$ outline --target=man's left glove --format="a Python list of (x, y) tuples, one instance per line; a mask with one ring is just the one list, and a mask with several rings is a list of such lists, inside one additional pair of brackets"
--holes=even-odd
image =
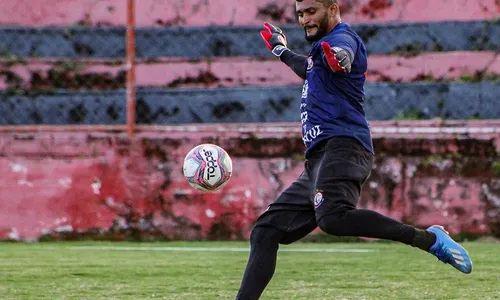
[(283, 32), (280, 28), (266, 22), (264, 25), (265, 30), (261, 30), (260, 34), (264, 41), (267, 47), (275, 56), (280, 57), (285, 50), (288, 50), (287, 45), (287, 41), (286, 37)]
[(332, 47), (326, 42), (322, 42), (321, 45), (323, 49), (325, 59), (329, 66), (331, 70), (335, 72), (339, 72), (350, 73), (351, 71), (351, 59), (347, 51), (341, 48), (337, 47)]

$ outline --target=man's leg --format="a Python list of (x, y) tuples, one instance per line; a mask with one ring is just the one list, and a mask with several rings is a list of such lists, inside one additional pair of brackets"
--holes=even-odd
[[(289, 244), (302, 238), (317, 227), (313, 210), (306, 212), (296, 212), (299, 219), (303, 220), (300, 230), (292, 231), (291, 232), (283, 231), (274, 227), (265, 226), (258, 224), (252, 231), (250, 239), (251, 247), (248, 261), (236, 299), (241, 300), (254, 300), (259, 299), (261, 295), (271, 280), (274, 274), (276, 268), (277, 254), (279, 248), (279, 244)], [(277, 214), (289, 214), (290, 212), (283, 211)], [(280, 218), (277, 215), (273, 217)]]
[(276, 267), (277, 253), (279, 248), (279, 244), (289, 244), (300, 239), (309, 233), (317, 227), (314, 210), (310, 202), (310, 190), (309, 172), (306, 170), (301, 176), (271, 204), (267, 211), (262, 214), (257, 221), (251, 233), (250, 240), (251, 247), (248, 261), (236, 299), (243, 300), (250, 300), (259, 299), (261, 295), (273, 276)]
[[(459, 245), (453, 241), (441, 230), (434, 229), (422, 230), (387, 217), (374, 211), (356, 208), (362, 185), (369, 175), (372, 165), (373, 157), (357, 141), (347, 138), (334, 138), (327, 144), (323, 158), (314, 166), (315, 170), (314, 182), (316, 194), (315, 199), (316, 216), (319, 227), (326, 233), (339, 236), (356, 236), (383, 239), (401, 242), (434, 254), (441, 260), (451, 264), (456, 268), (465, 273), (469, 273), (472, 267), (467, 252)], [(455, 261), (451, 248), (461, 253), (454, 256), (461, 258)]]
[(253, 229), (250, 238), (251, 248), (248, 261), (238, 293), (236, 298), (241, 300), (246, 299), (258, 299), (270, 281), (275, 271), (277, 257), (277, 253), (279, 246), (279, 242), (286, 232), (271, 227), (259, 226)]

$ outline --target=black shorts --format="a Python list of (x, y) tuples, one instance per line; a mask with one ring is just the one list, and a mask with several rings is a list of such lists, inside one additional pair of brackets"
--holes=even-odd
[(332, 137), (316, 146), (309, 158), (306, 160), (304, 170), (297, 180), (290, 185), (268, 208), (258, 219), (255, 226), (270, 226), (288, 233), (283, 243), (291, 243), (303, 237), (315, 229), (319, 220), (324, 216), (336, 213), (343, 210), (355, 208), (359, 200), (362, 185), (369, 177), (373, 162), (373, 155), (355, 139), (348, 137)]

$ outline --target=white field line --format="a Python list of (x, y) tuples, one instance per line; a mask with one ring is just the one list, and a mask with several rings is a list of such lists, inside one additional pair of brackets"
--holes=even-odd
[[(73, 246), (75, 247), (68, 247), (73, 250), (109, 251), (165, 251), (188, 252), (249, 252), (249, 248), (221, 247), (125, 247), (103, 246)], [(378, 250), (366, 249), (358, 249), (324, 248), (326, 249), (318, 248), (290, 248), (288, 249), (280, 249), (279, 252), (291, 252), (314, 253), (361, 253), (378, 252)]]

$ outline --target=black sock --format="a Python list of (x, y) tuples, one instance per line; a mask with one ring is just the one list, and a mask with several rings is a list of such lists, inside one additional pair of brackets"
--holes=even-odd
[(418, 229), (416, 227), (415, 231), (416, 230), (414, 238), (411, 244), (411, 246), (420, 248), (421, 249), (425, 251), (429, 251), (430, 247), (435, 244), (436, 238), (435, 234), (426, 230)]
[(279, 241), (283, 238), (284, 232), (278, 230), (270, 227), (256, 227), (252, 232), (250, 237), (251, 247), (249, 258), (241, 284), (240, 288), (236, 297), (237, 300), (251, 300), (258, 299), (270, 281), (274, 273), (276, 267), (277, 253), (279, 246)]

